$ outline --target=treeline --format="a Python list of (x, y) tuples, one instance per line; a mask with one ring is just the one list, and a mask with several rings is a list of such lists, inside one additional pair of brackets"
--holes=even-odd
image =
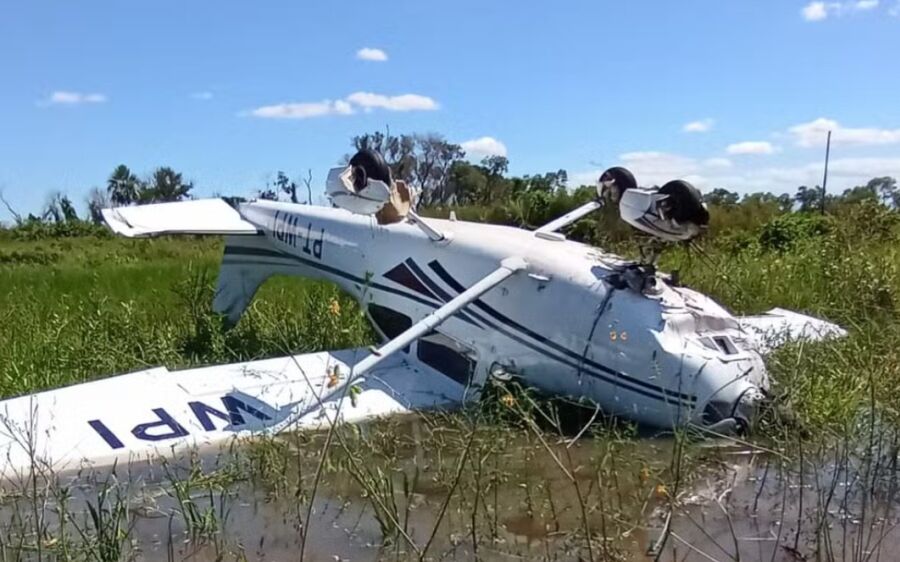
[(141, 178), (132, 172), (128, 166), (121, 164), (116, 167), (107, 179), (105, 189), (93, 188), (87, 198), (87, 213), (85, 217), (80, 217), (75, 205), (68, 195), (57, 192), (51, 195), (43, 209), (38, 215), (31, 213), (25, 216), (21, 215), (4, 199), (3, 203), (14, 219), (14, 226), (10, 229), (20, 238), (65, 237), (106, 234), (106, 229), (101, 226), (103, 221), (101, 210), (113, 206), (124, 206), (136, 204), (177, 201), (189, 198), (194, 183), (185, 181), (182, 174), (167, 166), (156, 168), (147, 178)]
[[(462, 147), (437, 134), (392, 135), (388, 132), (375, 132), (352, 137), (352, 149), (369, 148), (380, 152), (392, 170), (393, 177), (407, 182), (419, 191), (419, 208), (424, 215), (446, 216), (449, 207), (454, 208), (460, 219), (535, 228), (596, 197), (594, 186), (570, 186), (566, 170), (561, 169), (533, 175), (509, 176), (509, 160), (503, 156), (488, 156), (476, 164), (468, 160)], [(709, 236), (731, 231), (755, 229), (781, 215), (819, 212), (838, 213), (848, 206), (866, 204), (888, 209), (900, 209), (900, 192), (894, 177), (878, 177), (838, 194), (824, 194), (819, 186), (799, 186), (794, 194), (753, 193), (742, 195), (724, 188), (711, 189), (703, 196), (712, 209)], [(76, 236), (86, 232), (99, 233), (89, 225), (102, 223), (100, 210), (105, 207), (189, 199), (194, 186), (170, 167), (159, 167), (142, 180), (125, 165), (119, 165), (110, 173), (104, 189), (94, 188), (87, 199), (87, 215), (81, 219), (69, 197), (58, 193), (52, 196), (41, 214), (22, 217), (10, 208), (20, 233), (53, 236)], [(613, 208), (581, 220), (570, 233), (571, 237), (598, 244), (613, 242), (631, 236), (631, 230), (619, 222)], [(312, 203), (312, 173), (310, 169), (304, 177), (294, 180), (280, 170), (274, 180), (256, 191), (257, 198), (291, 201), (295, 203)]]

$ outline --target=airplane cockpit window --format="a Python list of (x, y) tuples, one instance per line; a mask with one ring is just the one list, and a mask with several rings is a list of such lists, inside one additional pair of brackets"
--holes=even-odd
[(368, 312), (374, 323), (380, 332), (388, 339), (393, 339), (408, 329), (412, 326), (412, 321), (410, 317), (391, 309), (372, 303), (368, 304)]
[(420, 339), (417, 343), (417, 356), (419, 360), (463, 385), (468, 385), (475, 368), (475, 362), (469, 350), (452, 339), (439, 333), (433, 333)]
[(726, 356), (731, 356), (740, 355), (741, 351), (730, 337), (726, 335), (715, 335), (711, 337), (703, 337), (699, 339), (700, 343), (707, 348)]

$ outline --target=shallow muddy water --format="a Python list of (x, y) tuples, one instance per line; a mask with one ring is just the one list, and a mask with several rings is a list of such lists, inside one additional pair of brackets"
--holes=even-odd
[[(0, 513), (3, 559), (94, 559), (85, 550), (99, 548), (101, 531), (114, 520), (122, 522), (114, 535), (119, 559), (158, 560), (298, 560), (303, 548), (306, 560), (482, 559), (633, 560), (892, 560), (900, 545), (896, 532), (896, 450), (864, 456), (835, 448), (799, 459), (732, 443), (702, 442), (685, 446), (671, 439), (600, 434), (575, 441), (528, 426), (471, 428), (464, 422), (417, 418), (342, 430), (331, 445), (332, 453), (322, 467), (319, 487), (314, 484), (325, 435), (295, 435), (244, 445), (227, 452), (206, 451), (171, 463), (154, 463), (77, 476), (60, 475), (55, 485), (43, 488), (27, 481), (6, 493)], [(87, 504), (107, 518), (98, 523)], [(306, 520), (310, 522), (305, 547), (303, 541)]]

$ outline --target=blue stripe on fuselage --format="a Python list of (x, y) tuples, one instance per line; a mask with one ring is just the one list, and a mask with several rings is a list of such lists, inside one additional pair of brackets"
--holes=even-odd
[[(494, 309), (479, 299), (473, 302), (473, 305), (509, 328), (531, 338), (580, 363), (582, 361), (595, 370), (587, 372), (596, 378), (600, 378), (609, 382), (658, 400), (684, 402), (693, 407), (697, 397), (648, 383), (612, 369), (568, 349), (518, 323)], [(448, 286), (460, 293), (466, 289), (448, 273), (438, 261), (432, 261), (428, 265)], [(548, 354), (546, 350), (539, 349), (532, 344), (526, 344), (532, 348), (578, 369), (578, 363), (574, 364), (557, 356)], [(646, 391), (635, 387), (642, 387), (648, 391), (663, 394), (663, 397), (649, 395)], [(486, 323), (485, 319), (472, 313), (474, 317)], [(605, 376), (595, 371), (602, 371)]]

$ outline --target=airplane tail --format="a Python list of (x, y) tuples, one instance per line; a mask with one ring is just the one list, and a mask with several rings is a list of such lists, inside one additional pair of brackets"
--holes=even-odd
[(229, 325), (236, 324), (254, 297), (260, 286), (270, 277), (277, 274), (296, 275), (296, 265), (285, 256), (279, 256), (264, 237), (253, 237), (229, 235), (225, 237), (225, 244), (213, 306), (213, 311), (226, 315)]
[(236, 324), (254, 297), (259, 287), (270, 277), (278, 274), (317, 277), (321, 272), (304, 266), (302, 261), (275, 249), (254, 224), (244, 219), (239, 212), (222, 199), (195, 200), (103, 209), (103, 218), (114, 232), (125, 237), (149, 237), (178, 234), (199, 235), (224, 235), (225, 244), (213, 306), (214, 311), (224, 314), (231, 325)]

